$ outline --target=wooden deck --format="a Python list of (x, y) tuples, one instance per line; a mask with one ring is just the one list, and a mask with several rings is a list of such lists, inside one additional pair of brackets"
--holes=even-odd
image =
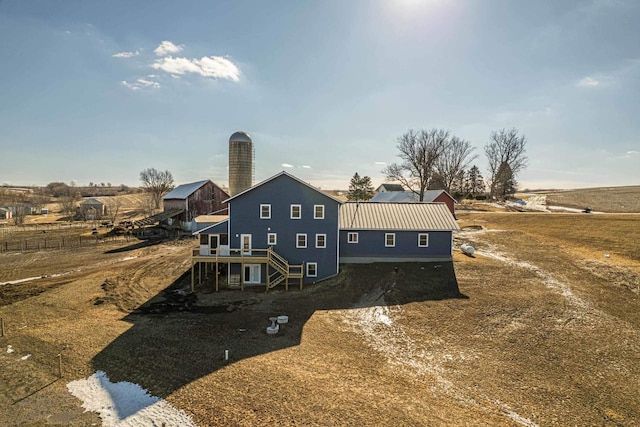
[(304, 273), (304, 267), (302, 264), (298, 265), (291, 265), (271, 248), (265, 249), (236, 249), (228, 248), (208, 249), (204, 255), (199, 247), (192, 250), (191, 283), (191, 290), (195, 291), (195, 267), (198, 263), (198, 284), (202, 283), (202, 264), (205, 264), (205, 272), (209, 270), (210, 265), (215, 266), (215, 290), (219, 291), (219, 278), (217, 272), (217, 265), (221, 263), (230, 265), (235, 264), (241, 264), (241, 272), (239, 279), (240, 290), (244, 290), (245, 283), (243, 275), (245, 264), (262, 264), (266, 265), (266, 291), (284, 282), (286, 291), (289, 287), (289, 280), (294, 279), (299, 280), (299, 288), (302, 289)]

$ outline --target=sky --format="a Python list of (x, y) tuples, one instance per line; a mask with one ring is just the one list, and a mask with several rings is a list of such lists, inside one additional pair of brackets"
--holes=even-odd
[(397, 138), (411, 129), (444, 129), (472, 144), (478, 157), (472, 162), (488, 175), (484, 148), (492, 131), (515, 128), (527, 138), (528, 166), (517, 178), (521, 188), (573, 188), (640, 184), (640, 0), (557, 1), (457, 0), (188, 1), (0, 0), (0, 184), (43, 185), (53, 181), (139, 185), (139, 172), (148, 167), (171, 171), (177, 184), (206, 179), (228, 185), (228, 137), (238, 129), (250, 133), (255, 147), (255, 178), (258, 182), (284, 170), (324, 189), (346, 189), (354, 172), (371, 177), (375, 187), (384, 181), (383, 166), (398, 161)]

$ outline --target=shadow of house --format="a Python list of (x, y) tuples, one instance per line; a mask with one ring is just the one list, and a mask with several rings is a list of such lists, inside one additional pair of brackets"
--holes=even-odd
[[(179, 306), (186, 311), (172, 311), (159, 314), (149, 314), (154, 304), (166, 302), (171, 294), (186, 295), (190, 285), (188, 271), (163, 291), (123, 318), (133, 326), (102, 350), (92, 361), (94, 369), (106, 372), (112, 382), (127, 381), (138, 384), (156, 396), (165, 397), (182, 387), (230, 364), (259, 355), (300, 345), (304, 325), (317, 310), (335, 310), (384, 305), (399, 305), (434, 300), (466, 297), (460, 293), (452, 262), (435, 263), (389, 263), (344, 265), (339, 275), (300, 291), (285, 292), (275, 291), (265, 294), (262, 287), (253, 290), (210, 293), (198, 292), (196, 303)], [(277, 335), (266, 335), (266, 327), (270, 325), (269, 317), (287, 314), (289, 321)], [(224, 359), (225, 350), (229, 350), (229, 360)]]

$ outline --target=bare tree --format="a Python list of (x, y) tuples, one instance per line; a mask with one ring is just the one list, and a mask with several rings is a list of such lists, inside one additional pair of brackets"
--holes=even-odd
[(497, 132), (491, 132), (489, 141), (484, 148), (489, 163), (490, 185), (490, 195), (493, 199), (498, 195), (496, 190), (500, 189), (500, 198), (505, 196), (504, 190), (510, 187), (508, 180), (513, 184), (515, 183), (515, 178), (520, 171), (526, 167), (528, 159), (526, 155), (526, 137), (523, 135), (518, 135), (518, 130), (514, 128), (507, 130), (503, 129)]
[(75, 183), (72, 182), (70, 186), (67, 187), (65, 193), (58, 197), (61, 212), (67, 216), (68, 216), (72, 221), (76, 213), (76, 206), (81, 197), (79, 191), (75, 187)]
[(28, 199), (26, 194), (17, 190), (16, 192), (13, 192), (11, 199), (10, 209), (12, 213), (12, 217), (13, 221), (16, 226), (20, 226), (24, 224), (24, 221), (29, 209), (27, 202)]
[(107, 211), (107, 216), (111, 223), (115, 224), (121, 205), (121, 198), (117, 196), (112, 196), (105, 199), (105, 204)]
[(159, 209), (162, 196), (175, 187), (173, 184), (174, 183), (172, 174), (167, 170), (163, 171), (159, 171), (153, 168), (148, 168), (140, 172), (140, 180), (144, 189), (152, 195), (155, 209)]
[(29, 198), (31, 203), (38, 213), (41, 213), (42, 210), (45, 206), (50, 201), (50, 197), (48, 195), (44, 194), (44, 191), (40, 190), (39, 190)]
[(398, 181), (418, 196), (421, 202), (424, 198), (424, 192), (428, 189), (429, 183), (435, 171), (435, 163), (450, 144), (450, 136), (448, 131), (440, 129), (433, 129), (429, 130), (422, 130), (418, 132), (411, 130), (398, 138), (397, 148), (400, 152), (399, 156), (403, 162), (390, 164), (382, 171), (385, 175), (387, 181)]
[(453, 136), (450, 141), (446, 150), (440, 155), (435, 164), (435, 169), (437, 173), (442, 179), (443, 187), (447, 192), (451, 193), (453, 185), (456, 180), (460, 180), (461, 176), (472, 161), (476, 159), (477, 155), (472, 153), (475, 149), (470, 142)]

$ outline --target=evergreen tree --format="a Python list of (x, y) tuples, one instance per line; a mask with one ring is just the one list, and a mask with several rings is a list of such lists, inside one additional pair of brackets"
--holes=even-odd
[(368, 201), (373, 197), (374, 193), (374, 189), (371, 182), (371, 178), (367, 176), (360, 177), (358, 173), (356, 172), (350, 181), (349, 189), (347, 195), (348, 201)]
[(474, 165), (467, 173), (465, 184), (465, 192), (475, 198), (477, 196), (485, 192), (485, 185), (484, 180), (478, 167)]

